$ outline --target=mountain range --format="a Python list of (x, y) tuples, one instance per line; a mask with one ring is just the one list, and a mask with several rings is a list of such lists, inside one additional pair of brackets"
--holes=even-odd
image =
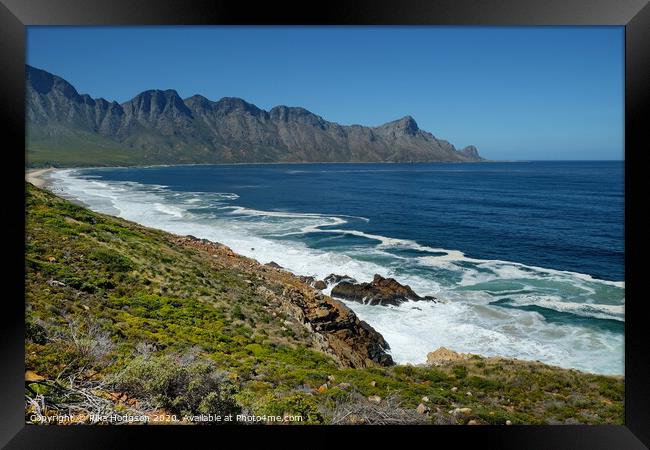
[(68, 81), (43, 70), (26, 65), (27, 103), (27, 158), (30, 166), (51, 165), (56, 166), (218, 163), (327, 162), (469, 162), (482, 160), (474, 146), (457, 149), (451, 144), (419, 128), (413, 117), (409, 116), (375, 127), (356, 125), (347, 126), (328, 121), (301, 107), (277, 106), (267, 111), (239, 98), (225, 97), (215, 102), (197, 94), (183, 100), (175, 90), (148, 90), (121, 104), (79, 93)]

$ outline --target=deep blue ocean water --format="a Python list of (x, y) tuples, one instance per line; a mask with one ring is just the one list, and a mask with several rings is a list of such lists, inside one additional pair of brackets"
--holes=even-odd
[(462, 164), (307, 164), (192, 166), (60, 170), (52, 175), (53, 189), (82, 201), (94, 209), (181, 234), (190, 234), (224, 243), (239, 252), (264, 262), (275, 261), (296, 273), (322, 277), (333, 272), (352, 276), (366, 282), (376, 273), (397, 278), (422, 295), (433, 294), (445, 303), (431, 304), (411, 302), (395, 308), (347, 303), (357, 314), (385, 335), (398, 362), (424, 362), (427, 352), (444, 345), (455, 350), (540, 360), (563, 366), (604, 373), (623, 373), (624, 285), (624, 162), (507, 162)]

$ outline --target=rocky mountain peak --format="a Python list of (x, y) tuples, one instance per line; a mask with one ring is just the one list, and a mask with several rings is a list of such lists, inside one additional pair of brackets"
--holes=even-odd
[(375, 128), (381, 134), (395, 136), (400, 136), (405, 135), (410, 136), (414, 136), (418, 133), (419, 129), (418, 124), (412, 116), (408, 115), (399, 119), (385, 124)]
[(69, 99), (77, 99), (80, 97), (76, 89), (69, 83), (65, 80), (55, 75), (53, 75), (43, 70), (26, 65), (26, 77), (28, 82), (28, 86), (30, 87), (40, 94), (46, 95), (54, 91)]
[(477, 148), (473, 145), (465, 146), (462, 150), (458, 151), (465, 156), (469, 158), (481, 159), (480, 158)]
[(227, 114), (235, 113), (240, 112), (244, 112), (255, 115), (258, 115), (261, 111), (258, 107), (240, 98), (236, 97), (224, 97), (215, 103), (215, 109), (222, 113)]
[(205, 108), (212, 107), (215, 102), (214, 102), (203, 96), (199, 94), (197, 94), (184, 99), (184, 103), (190, 108), (199, 106)]
[(292, 107), (281, 105), (271, 109), (269, 113), (271, 120), (282, 122), (294, 122), (306, 125), (313, 126), (323, 129), (327, 126), (327, 122), (319, 116), (302, 107)]
[(416, 134), (419, 129), (418, 124), (412, 116), (408, 115), (397, 121), (395, 129), (402, 131), (406, 134), (412, 135)]
[(191, 116), (191, 112), (185, 103), (176, 91), (172, 89), (166, 90), (148, 90), (139, 94), (131, 100), (123, 104), (124, 109), (138, 116), (156, 116), (166, 114), (181, 114)]

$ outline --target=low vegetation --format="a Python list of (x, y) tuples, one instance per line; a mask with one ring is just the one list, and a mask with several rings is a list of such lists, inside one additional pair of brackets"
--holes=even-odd
[(194, 422), (197, 416), (231, 417), (246, 416), (267, 423), (289, 420), (293, 423), (378, 424), (411, 423), (448, 424), (568, 424), (623, 423), (623, 379), (556, 368), (538, 363), (478, 357), (444, 363), (434, 367), (399, 365), (389, 367), (345, 368), (315, 345), (310, 331), (281, 310), (270, 308), (261, 292), (270, 291), (281, 295), (284, 288), (279, 281), (271, 282), (243, 258), (241, 264), (227, 264), (199, 249), (179, 244), (177, 236), (90, 211), (27, 184), (26, 195), (26, 421), (32, 423), (107, 423), (112, 415), (133, 415), (140, 422)]
[(56, 136), (48, 135), (41, 136), (30, 127), (27, 139), (27, 154), (30, 167), (76, 167), (99, 166), (125, 166), (137, 164), (144, 164), (147, 160), (143, 149), (125, 148), (113, 141), (96, 134), (80, 132), (74, 133), (62, 133)]

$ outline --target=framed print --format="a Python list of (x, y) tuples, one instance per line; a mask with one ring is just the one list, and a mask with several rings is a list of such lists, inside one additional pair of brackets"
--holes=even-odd
[(642, 209), (640, 168), (647, 132), (649, 8), (645, 2), (383, 2), (321, 5), (315, 13), (302, 7), (270, 5), (257, 9), (225, 2), (99, 2), (6, 0), (2, 7), (2, 116), (5, 131), (8, 233), (6, 282), (15, 293), (6, 297), (3, 332), (2, 442), (7, 448), (132, 446), (155, 437), (181, 443), (197, 433), (225, 433), (243, 443), (256, 436), (263, 439), (376, 438), (402, 433), (490, 448), (644, 448), (649, 441), (647, 330), (643, 322), (638, 228)]

